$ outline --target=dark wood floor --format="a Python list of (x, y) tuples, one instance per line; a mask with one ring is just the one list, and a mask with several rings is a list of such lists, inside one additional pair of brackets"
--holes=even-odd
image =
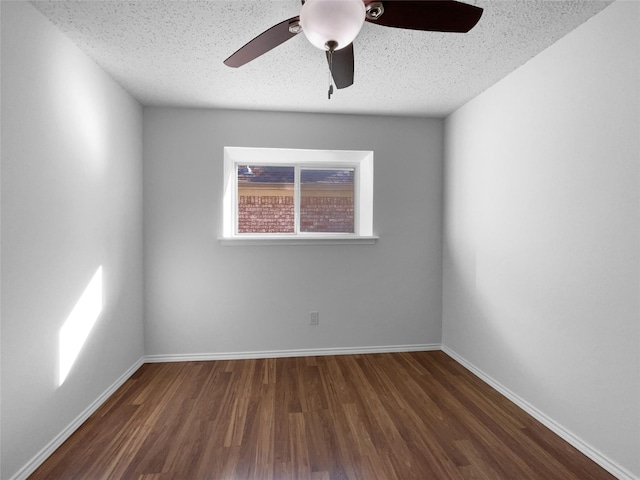
[(500, 479), (581, 480), (614, 478), (442, 352), (404, 353), (155, 364), (144, 364), (80, 429), (73, 434), (29, 479), (239, 480), (258, 479), (332, 480), (336, 479), (393, 480)]

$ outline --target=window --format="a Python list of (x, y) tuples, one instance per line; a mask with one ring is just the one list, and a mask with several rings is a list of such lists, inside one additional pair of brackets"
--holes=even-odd
[(372, 232), (373, 166), (373, 152), (361, 151), (336, 151), (224, 147), (224, 212), (222, 240), (234, 243), (259, 243), (263, 241), (271, 243), (349, 242), (372, 243), (376, 238)]

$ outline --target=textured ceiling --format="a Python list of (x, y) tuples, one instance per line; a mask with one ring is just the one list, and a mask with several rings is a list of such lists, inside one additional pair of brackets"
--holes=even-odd
[(275, 24), (299, 13), (300, 0), (189, 0), (175, 1), (153, 0), (121, 1), (54, 0), (30, 2), (144, 105), (181, 106), (317, 112), (385, 114), (420, 116), (444, 116), (473, 98), (607, 6), (612, 1), (512, 0), (470, 0), (466, 2), (485, 8), (477, 26), (467, 34), (419, 32), (379, 26), (366, 23), (355, 42), (355, 81), (353, 86), (337, 91), (331, 100), (327, 100), (328, 74), (324, 52), (313, 47), (302, 34), (242, 67), (235, 69), (223, 65), (222, 61), (255, 36)]

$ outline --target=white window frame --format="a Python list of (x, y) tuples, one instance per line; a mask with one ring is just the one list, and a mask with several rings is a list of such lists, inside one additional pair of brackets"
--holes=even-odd
[[(373, 234), (373, 151), (287, 149), (273, 148), (224, 147), (224, 176), (222, 234), (219, 238), (223, 244), (316, 244), (375, 243), (378, 237)], [(299, 225), (299, 176), (301, 168), (316, 168), (320, 169), (333, 168), (354, 168), (354, 233), (333, 232), (329, 233), (302, 232), (277, 234), (271, 233), (237, 233), (237, 167), (246, 165), (296, 166), (295, 202), (296, 225)]]

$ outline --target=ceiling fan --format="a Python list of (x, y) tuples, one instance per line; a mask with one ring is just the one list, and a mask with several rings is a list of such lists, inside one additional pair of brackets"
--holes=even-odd
[[(265, 31), (250, 41), (226, 59), (223, 64), (232, 67), (239, 67), (253, 60), (302, 32), (313, 45), (325, 51), (331, 75), (337, 89), (349, 87), (354, 82), (354, 57), (353, 42), (365, 21), (383, 26), (425, 31), (466, 33), (476, 25), (483, 12), (482, 8), (452, 0), (385, 0), (381, 1), (365, 0), (302, 0), (302, 7), (299, 15), (283, 21)], [(330, 83), (329, 99), (334, 89)]]

